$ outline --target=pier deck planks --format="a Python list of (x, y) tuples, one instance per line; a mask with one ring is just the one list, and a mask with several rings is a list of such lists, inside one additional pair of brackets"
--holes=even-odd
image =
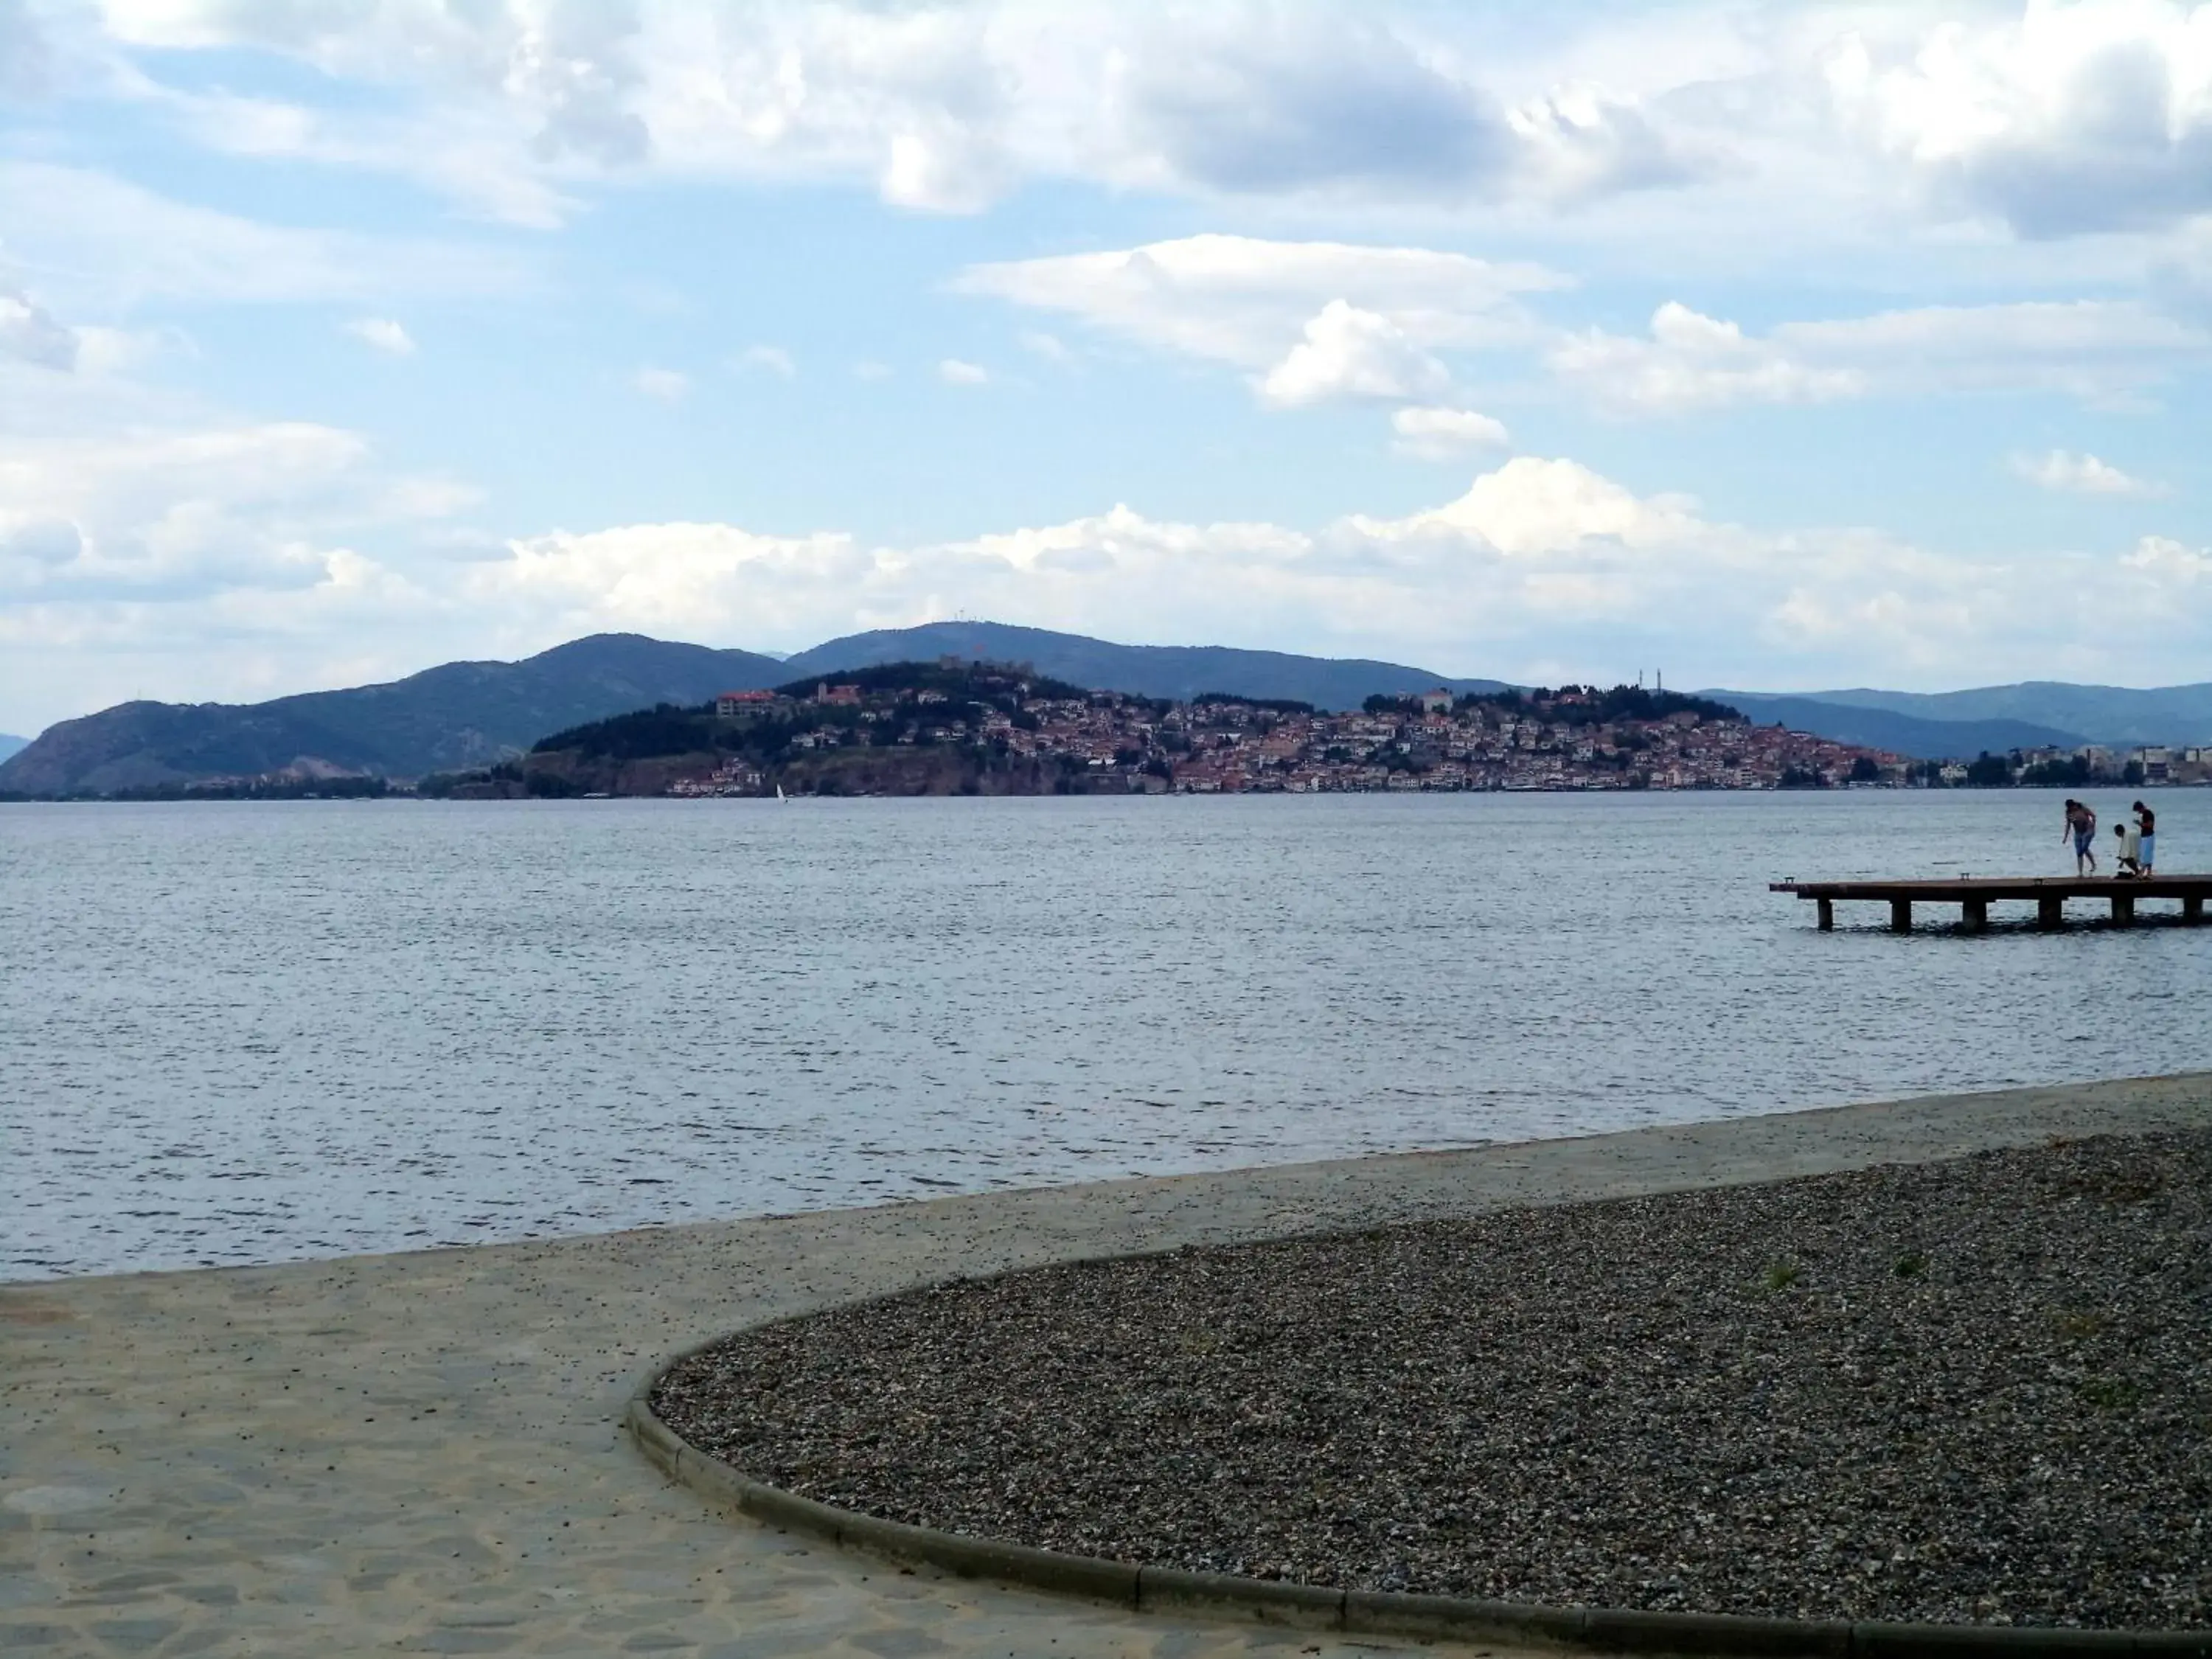
[(1769, 890), (1790, 893), (1817, 903), (1820, 929), (1832, 929), (1835, 902), (1851, 901), (1885, 902), (1890, 905), (1893, 931), (1909, 933), (1915, 903), (1959, 903), (1964, 925), (1973, 930), (1987, 926), (1989, 904), (2001, 901), (2024, 901), (2037, 903), (2039, 925), (2047, 929), (2062, 926), (2066, 900), (2087, 898), (2109, 902), (2113, 926), (2131, 925), (2138, 900), (2165, 899), (2179, 902), (2183, 921), (2193, 924), (2203, 922), (2206, 898), (2212, 896), (2212, 874), (2183, 874), (2130, 880), (2109, 877), (1966, 877), (1940, 879), (1771, 882)]

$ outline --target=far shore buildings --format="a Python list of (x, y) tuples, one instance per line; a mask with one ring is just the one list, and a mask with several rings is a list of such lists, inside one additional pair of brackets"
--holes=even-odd
[[(1802, 785), (1905, 785), (1909, 766), (1904, 757), (1717, 714), (1710, 707), (1673, 709), (1655, 719), (1599, 719), (1605, 694), (1573, 689), (1518, 697), (1467, 697), (1441, 688), (1370, 709), (1332, 714), (1217, 697), (1184, 704), (1103, 692), (1036, 697), (1022, 670), (1006, 668), (990, 695), (969, 702), (932, 688), (878, 692), (822, 681), (810, 698), (733, 691), (716, 699), (717, 715), (730, 720), (782, 709), (801, 724), (786, 746), (799, 754), (853, 747), (966, 744), (1088, 775), (1090, 786), (1194, 793), (1474, 790), (1765, 789)], [(820, 725), (806, 726), (809, 708), (821, 710)]]
[[(715, 700), (715, 714), (726, 720), (770, 715), (798, 723), (787, 744), (793, 755), (857, 747), (958, 744), (1048, 763), (1089, 779), (1085, 787), (1200, 793), (1399, 791), (1767, 790), (1799, 787), (1886, 787), (1974, 782), (1966, 759), (1937, 764), (1718, 714), (1709, 705), (1663, 708), (1652, 718), (1599, 718), (1619, 703), (1614, 695), (1579, 688), (1504, 696), (1461, 696), (1443, 687), (1354, 712), (1328, 713), (1217, 697), (1186, 704), (1099, 691), (1048, 697), (1032, 695), (1030, 669), (953, 661), (939, 667), (992, 672), (989, 692), (969, 700), (937, 689), (872, 691), (823, 680), (810, 696), (755, 690), (726, 692)], [(2079, 760), (2100, 777), (2140, 779), (2144, 785), (2212, 782), (2212, 748), (2037, 750), (2010, 756), (2011, 769)], [(738, 793), (770, 787), (766, 773), (731, 763), (714, 778), (690, 781), (679, 793)]]

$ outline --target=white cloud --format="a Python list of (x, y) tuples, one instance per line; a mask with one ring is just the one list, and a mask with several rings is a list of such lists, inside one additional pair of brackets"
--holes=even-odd
[(1073, 362), (1075, 354), (1062, 341), (1049, 332), (1024, 329), (1018, 336), (1019, 343), (1025, 350), (1044, 361), (1060, 367)]
[(1422, 349), (1472, 349), (1526, 343), (1536, 330), (1517, 301), (1522, 294), (1568, 287), (1569, 279), (1531, 263), (1495, 263), (1458, 253), (1420, 248), (1204, 234), (1122, 250), (970, 266), (956, 282), (955, 290), (1068, 315), (1103, 331), (1187, 356), (1258, 371), (1277, 362), (1296, 344), (1316, 312), (1335, 301), (1383, 317)]
[(1446, 388), (1451, 376), (1439, 353), (1494, 349), (1531, 342), (1540, 331), (1517, 296), (1566, 285), (1566, 278), (1532, 264), (1492, 262), (1458, 253), (1425, 249), (1205, 234), (1110, 252), (1066, 255), (970, 267), (955, 283), (956, 290), (1065, 314), (1096, 330), (1180, 355), (1246, 370), (1264, 402), (1289, 408), (1339, 397), (1431, 400)]
[(362, 317), (345, 324), (345, 331), (378, 350), (398, 356), (413, 356), (417, 349), (416, 343), (403, 325), (394, 319), (375, 317)]
[(228, 593), (291, 591), (326, 580), (343, 540), (357, 533), (447, 516), (474, 503), (477, 492), (446, 478), (392, 474), (377, 463), (372, 447), (354, 433), (306, 422), (275, 422), (132, 433), (115, 437), (14, 442), (0, 464), (0, 592), (8, 607), (192, 605)]
[(2129, 474), (2089, 453), (2077, 454), (2055, 448), (2042, 456), (2014, 456), (2012, 465), (2016, 474), (2047, 490), (2080, 494), (2130, 496), (2148, 496), (2166, 494), (2162, 485)]
[(1481, 89), (1392, 31), (1388, 23), (1319, 13), (1231, 9), (1224, 15), (1178, 16), (1173, 25), (1133, 29), (1119, 42), (1126, 67), (1124, 165), (1224, 193), (1346, 192), (1452, 198), (1495, 192), (1514, 166), (1514, 145), (1497, 108)]
[(464, 594), (470, 604), (526, 615), (556, 637), (614, 626), (686, 639), (703, 630), (737, 630), (762, 640), (791, 638), (816, 617), (837, 611), (896, 563), (894, 556), (870, 553), (841, 533), (790, 538), (761, 536), (722, 523), (627, 526), (586, 534), (558, 532), (514, 540), (504, 559), (475, 563), (465, 573)]
[(1565, 337), (1548, 355), (1553, 371), (1604, 410), (1615, 414), (1668, 414), (1752, 404), (1818, 403), (1858, 397), (2008, 390), (2048, 390), (2102, 404), (2131, 398), (2167, 380), (2181, 362), (2212, 349), (2212, 334), (2130, 301), (2079, 301), (1923, 307), (1853, 319), (1784, 323), (1763, 337), (1670, 301), (1655, 312), (1649, 337), (1620, 336), (1593, 329)]
[(1296, 408), (1340, 398), (1394, 401), (1433, 398), (1449, 388), (1450, 374), (1435, 356), (1419, 347), (1389, 319), (1334, 299), (1305, 324), (1303, 338), (1264, 376), (1259, 386), (1263, 400), (1278, 408)]
[(2141, 228), (2182, 221), (2212, 209), (2212, 15), (2176, 0), (2109, 0), (2103, 4), (2027, 3), (2014, 15), (1920, 21), (1908, 33), (1851, 32), (1825, 53), (1826, 82), (1840, 122), (1905, 173), (1939, 211), (1991, 216), (2030, 238)]
[(38, 162), (0, 161), (0, 222), (9, 230), (0, 264), (70, 272), (73, 296), (80, 307), (125, 306), (146, 299), (259, 302), (376, 301), (407, 295), (477, 295), (512, 293), (529, 285), (520, 265), (505, 254), (457, 243), (275, 227), (164, 198), (106, 173)]
[(853, 363), (852, 372), (856, 378), (865, 381), (880, 381), (890, 378), (895, 372), (890, 365), (871, 359), (862, 359)]
[(937, 371), (940, 380), (947, 384), (959, 386), (980, 386), (988, 383), (991, 378), (988, 370), (975, 363), (955, 358), (945, 358), (939, 363)]
[[(497, 0), (462, 7), (377, 0), (323, 7), (215, 0), (103, 0), (97, 15), (119, 50), (104, 83), (167, 112), (198, 141), (228, 151), (382, 170), (441, 191), (466, 210), (532, 225), (561, 222), (592, 191), (629, 177), (858, 183), (910, 210), (970, 212), (1035, 181), (1076, 180), (1114, 191), (1462, 213), (1478, 203), (1490, 222), (1552, 223), (1613, 241), (1638, 260), (1772, 258), (1781, 240), (1916, 257), (1912, 230), (1932, 224), (2028, 238), (2166, 231), (2212, 209), (2212, 61), (2203, 12), (2189, 0), (2035, 0), (1933, 8), (1886, 0), (1843, 5), (1554, 8), (1504, 29), (1493, 9), (1396, 3), (1288, 7), (1260, 1), (1162, 13), (1098, 0), (936, 0), (927, 7), (747, 0), (632, 0), (599, 5)], [(160, 53), (230, 47), (282, 52), (378, 94), (319, 109), (166, 86)], [(1594, 205), (1622, 210), (1611, 225), (1591, 223)]]
[(1562, 659), (1598, 676), (1661, 656), (1702, 679), (1781, 686), (1869, 681), (1923, 685), (2006, 678), (2033, 659), (2074, 678), (2183, 678), (2212, 646), (2212, 618), (2199, 600), (2212, 553), (2155, 537), (2117, 560), (2026, 554), (1972, 558), (1927, 550), (1866, 529), (1763, 532), (1709, 519), (1686, 498), (1640, 495), (1572, 459), (1518, 457), (1480, 474), (1458, 498), (1399, 518), (1352, 516), (1312, 529), (1265, 523), (1156, 520), (1131, 508), (953, 541), (876, 546), (837, 532), (776, 537), (723, 524), (638, 524), (525, 536), (452, 557), (406, 529), (409, 515), (450, 514), (471, 496), (442, 480), (393, 477), (357, 435), (293, 424), (179, 433), (131, 444), (52, 446), (0, 461), (0, 724), (35, 724), (142, 689), (170, 698), (257, 695), (406, 671), (446, 657), (520, 653), (600, 628), (787, 650), (856, 629), (968, 613), (1134, 640), (1225, 643), (1420, 661), (1447, 672), (1555, 677)]
[(642, 395), (664, 403), (672, 404), (682, 401), (688, 394), (690, 386), (690, 378), (682, 372), (647, 365), (640, 368), (632, 377), (632, 386)]
[(32, 14), (25, 0), (0, 0), (0, 97), (27, 100), (44, 95), (50, 88), (54, 53), (38, 18)]
[(1506, 427), (1495, 418), (1474, 410), (1445, 407), (1404, 407), (1393, 412), (1394, 447), (1401, 453), (1428, 460), (1455, 459), (1470, 452), (1507, 448), (1511, 441)]
[(447, 520), (478, 502), (478, 492), (447, 477), (394, 471), (361, 434), (313, 422), (238, 421), (149, 401), (125, 385), (86, 388), (103, 413), (122, 397), (131, 421), (52, 422), (11, 430), (0, 450), (0, 700), (27, 726), (40, 726), (162, 684), (200, 686), (199, 696), (270, 696), (356, 666), (389, 667), (424, 647), (411, 624), (434, 607), (428, 590), (401, 568), (409, 549), (442, 533)]
[(1594, 329), (1569, 337), (1549, 354), (1553, 370), (1608, 410), (1626, 413), (1673, 413), (1747, 403), (1810, 403), (1860, 395), (1867, 389), (1863, 373), (1850, 368), (1815, 368), (1794, 359), (1784, 346), (1747, 337), (1735, 324), (1709, 318), (1671, 301), (1655, 312), (1649, 339), (1617, 336)]
[(1916, 307), (1850, 319), (1784, 324), (1773, 337), (1785, 347), (1814, 360), (1858, 356), (1879, 364), (1893, 384), (1942, 384), (1974, 390), (2029, 386), (2092, 396), (2154, 382), (2182, 359), (2202, 356), (2212, 344), (2212, 335), (2136, 301), (2075, 300)]
[(470, 216), (534, 228), (555, 228), (574, 213), (580, 203), (547, 164), (560, 159), (561, 150), (492, 111), (436, 98), (411, 111), (367, 110), (355, 105), (325, 108), (221, 92), (182, 91), (139, 76), (132, 79), (140, 99), (167, 112), (191, 140), (216, 153), (259, 161), (279, 161), (398, 176), (453, 202)]
[(119, 378), (161, 356), (196, 357), (198, 352), (189, 337), (175, 328), (125, 329), (98, 325), (81, 325), (71, 330), (77, 344), (76, 368), (80, 376), (88, 379)]
[(2212, 578), (2212, 549), (2193, 548), (2171, 538), (2148, 535), (2141, 539), (2134, 550), (2120, 558), (2120, 566), (2153, 581), (2187, 588)]
[(1064, 178), (1189, 192), (1455, 203), (1504, 198), (1569, 201), (1679, 180), (1686, 170), (1669, 136), (1626, 97), (1581, 77), (1498, 90), (1474, 67), (1497, 56), (1432, 38), (1439, 26), (1374, 12), (1243, 6), (1167, 19), (1095, 1), (1041, 8), (996, 0), (905, 9), (854, 3), (794, 6), (746, 1), (558, 7), (526, 0), (427, 10), (408, 0), (368, 0), (334, 9), (167, 0), (105, 0), (106, 27), (129, 46), (178, 51), (249, 46), (295, 56), (335, 76), (416, 94), (415, 134), (376, 106), (333, 115), (155, 88), (205, 141), (234, 149), (384, 167), (444, 187), (469, 205), (520, 216), (567, 211), (547, 177), (648, 167), (681, 176), (871, 179), (886, 202), (928, 211), (973, 212), (1030, 179)]
[(1713, 534), (1686, 506), (1667, 498), (1641, 499), (1622, 486), (1572, 460), (1518, 457), (1478, 477), (1464, 495), (1444, 506), (1396, 521), (1355, 520), (1363, 529), (1385, 541), (1443, 533), (1470, 538), (1507, 559), (1540, 557), (1583, 550), (1596, 544), (1629, 550), (1713, 543)]
[(883, 200), (896, 206), (948, 214), (979, 213), (992, 205), (1006, 188), (1007, 176), (994, 145), (955, 121), (932, 121), (933, 131), (898, 131), (890, 136), (878, 183)]
[(1553, 374), (1613, 415), (1668, 414), (1763, 404), (1814, 404), (1873, 396), (2029, 389), (2055, 391), (2100, 404), (2136, 401), (2212, 349), (2212, 333), (2136, 300), (2040, 301), (1902, 309), (1855, 318), (1782, 322), (1764, 337), (1671, 300), (1656, 309), (1647, 335), (1547, 331), (1528, 313), (1523, 296), (1567, 286), (1567, 279), (1533, 264), (1498, 264), (1438, 250), (1202, 235), (1126, 250), (973, 266), (956, 281), (956, 290), (1070, 315), (1091, 327), (1187, 356), (1247, 368), (1265, 400), (1283, 406), (1339, 396), (1432, 399), (1449, 380), (1449, 355), (1540, 345)]
[(1420, 661), (1446, 671), (1521, 678), (1566, 655), (1601, 674), (1660, 653), (1717, 681), (1807, 685), (1846, 679), (1923, 684), (2003, 676), (2026, 658), (2062, 664), (2078, 675), (2179, 673), (2212, 637), (2212, 621), (2172, 600), (2203, 568), (2164, 547), (2119, 567), (2132, 586), (2115, 600), (2107, 564), (2057, 556), (1975, 559), (1932, 553), (1863, 529), (1765, 533), (1708, 520), (1684, 498), (1639, 495), (1573, 460), (1522, 457), (1486, 472), (1457, 500), (1399, 519), (1350, 518), (1310, 531), (1260, 522), (1195, 524), (1155, 520), (1123, 505), (1096, 516), (933, 544), (869, 547), (842, 535), (773, 538), (716, 525), (633, 526), (591, 536), (526, 538), (504, 560), (471, 568), (471, 594), (505, 617), (542, 618), (542, 637), (623, 627), (789, 649), (839, 633), (966, 613), (1133, 640), (1214, 641)]
[(787, 380), (795, 378), (798, 371), (795, 361), (788, 351), (780, 347), (768, 344), (755, 344), (747, 348), (738, 356), (739, 367), (760, 369)]
[(0, 355), (49, 369), (66, 372), (76, 368), (80, 347), (76, 332), (57, 321), (49, 312), (23, 293), (0, 287)]
[(1687, 184), (1709, 165), (1680, 135), (1670, 135), (1644, 110), (1586, 80), (1565, 84), (1530, 98), (1507, 112), (1507, 123), (1523, 147), (1522, 166), (1529, 178), (1541, 180), (1541, 195), (1561, 204), (1579, 204), (1628, 191)]

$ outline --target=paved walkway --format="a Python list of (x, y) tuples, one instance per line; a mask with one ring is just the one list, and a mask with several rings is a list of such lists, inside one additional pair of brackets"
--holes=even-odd
[(0, 1652), (28, 1656), (124, 1653), (323, 1656), (382, 1653), (932, 1656), (1350, 1654), (1352, 1646), (1310, 1632), (1159, 1620), (919, 1574), (713, 1515), (661, 1479), (617, 1433), (625, 1395), (669, 1352), (743, 1323), (931, 1279), (1094, 1254), (1924, 1159), (2063, 1134), (2212, 1121), (2212, 1075), (2191, 1078), (1942, 1098), (1498, 1148), (1083, 1187), (518, 1245), (278, 1266), (0, 1287)]

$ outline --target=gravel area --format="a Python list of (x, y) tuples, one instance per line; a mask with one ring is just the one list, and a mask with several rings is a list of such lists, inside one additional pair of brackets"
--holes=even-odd
[(767, 1482), (896, 1520), (1088, 1554), (1320, 1583), (1538, 1601), (1808, 1617), (2106, 1626), (2212, 1626), (2212, 1132), (2091, 1139), (1924, 1164), (1050, 1268), (909, 1294), (744, 1333), (679, 1366), (659, 1387), (655, 1408), (683, 1437)]

